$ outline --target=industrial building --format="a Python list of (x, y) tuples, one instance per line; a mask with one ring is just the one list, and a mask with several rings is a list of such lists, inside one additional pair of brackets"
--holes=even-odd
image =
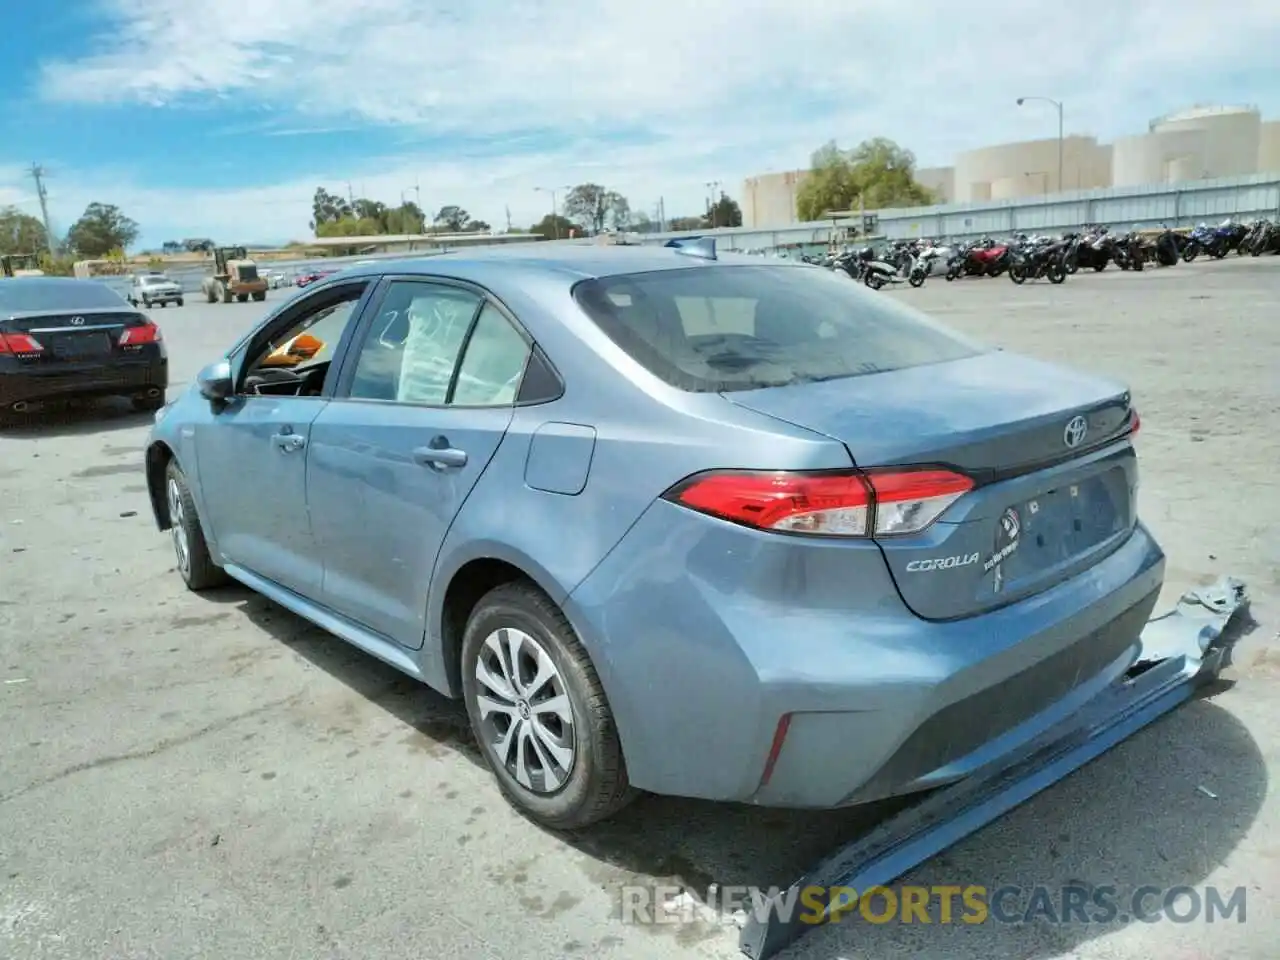
[[(1079, 190), (1175, 183), (1280, 171), (1280, 121), (1264, 122), (1257, 108), (1245, 106), (1198, 106), (1152, 120), (1145, 134), (1119, 138), (1112, 144), (1101, 144), (1093, 136), (1071, 135), (986, 147), (958, 154), (952, 166), (917, 169), (916, 180), (936, 193), (940, 203), (970, 203), (1018, 199)], [(808, 171), (800, 170), (749, 177), (743, 185), (741, 204), (744, 226), (758, 228), (798, 223), (795, 195)]]

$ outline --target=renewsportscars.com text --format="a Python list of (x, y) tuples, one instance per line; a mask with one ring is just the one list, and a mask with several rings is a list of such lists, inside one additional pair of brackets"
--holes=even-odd
[(713, 921), (739, 922), (744, 914), (763, 922), (772, 918), (810, 924), (856, 920), (869, 923), (962, 924), (1086, 924), (1247, 922), (1247, 888), (1233, 888), (1144, 885), (1125, 890), (1112, 885), (1006, 885), (994, 888), (978, 885), (956, 885), (873, 887), (860, 893), (849, 887), (809, 887), (787, 890), (726, 886), (710, 888), (703, 897), (676, 886), (629, 886), (621, 888), (623, 923), (665, 924)]

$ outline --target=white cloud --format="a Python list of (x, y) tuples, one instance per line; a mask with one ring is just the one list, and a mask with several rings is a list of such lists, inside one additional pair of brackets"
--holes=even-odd
[[(92, 43), (93, 51), (43, 67), (42, 94), (52, 101), (98, 104), (123, 102), (208, 105), (222, 98), (271, 106), (281, 118), (276, 134), (362, 123), (409, 125), (435, 133), (505, 137), (537, 127), (579, 138), (574, 149), (473, 159), (438, 155), (372, 160), (364, 171), (300, 170), (295, 182), (233, 192), (155, 191), (82, 175), (75, 193), (55, 199), (63, 217), (84, 199), (111, 199), (144, 224), (149, 239), (164, 228), (250, 239), (304, 234), (314, 185), (354, 177), (354, 186), (390, 202), (419, 178), (425, 205), (456, 202), (498, 225), (508, 204), (518, 225), (537, 219), (550, 204), (532, 188), (598, 179), (647, 207), (665, 196), (669, 215), (698, 210), (712, 179), (734, 193), (749, 174), (803, 165), (810, 151), (832, 136), (848, 146), (867, 136), (886, 135), (915, 150), (923, 164), (947, 163), (954, 151), (1012, 139), (1053, 135), (1053, 120), (1041, 111), (1012, 105), (1017, 95), (1050, 95), (1066, 102), (1068, 132), (1137, 133), (1151, 115), (1223, 93), (1232, 74), (1264, 75), (1280, 45), (1280, 5), (1271, 0), (1236, 0), (1220, 17), (1195, 2), (1084, 0), (1005, 4), (993, 17), (965, 18), (953, 4), (929, 1), (913, 5), (874, 0), (472, 0), (464, 4), (417, 0), (259, 0), (236, 16), (214, 16), (188, 0), (107, 0), (115, 25)], [(647, 132), (654, 145), (616, 149), (598, 140), (596, 131), (621, 126)]]

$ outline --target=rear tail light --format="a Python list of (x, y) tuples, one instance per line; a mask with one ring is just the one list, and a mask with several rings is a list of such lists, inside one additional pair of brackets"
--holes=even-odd
[(1129, 432), (1131, 436), (1137, 434), (1141, 427), (1141, 418), (1138, 411), (1132, 408), (1131, 412)]
[(972, 478), (946, 470), (898, 471), (870, 472), (868, 476), (874, 492), (875, 506), (875, 536), (888, 536), (918, 533), (928, 527), (953, 503), (974, 487)]
[(831, 537), (897, 536), (918, 533), (932, 524), (943, 511), (973, 487), (972, 479), (947, 470), (923, 470), (851, 472), (780, 472), (714, 471), (695, 476), (670, 489), (664, 498), (700, 512), (757, 529)]
[(159, 327), (149, 322), (139, 326), (125, 328), (120, 337), (119, 342), (120, 346), (132, 346), (158, 342), (162, 339)]
[(0, 333), (0, 355), (31, 355), (43, 352), (43, 346), (34, 338), (26, 334)]

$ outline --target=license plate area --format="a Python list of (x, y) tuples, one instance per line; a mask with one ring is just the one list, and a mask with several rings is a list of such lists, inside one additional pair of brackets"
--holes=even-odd
[(56, 359), (71, 360), (95, 359), (109, 356), (113, 349), (113, 341), (110, 334), (94, 332), (71, 336), (63, 336), (54, 339), (51, 345), (51, 353)]
[(1042, 571), (1077, 557), (1130, 526), (1131, 515), (1128, 479), (1123, 469), (1115, 468), (1046, 491), (1013, 507), (1019, 529), (1016, 534), (1017, 546), (1002, 563), (1006, 578), (1012, 579)]

